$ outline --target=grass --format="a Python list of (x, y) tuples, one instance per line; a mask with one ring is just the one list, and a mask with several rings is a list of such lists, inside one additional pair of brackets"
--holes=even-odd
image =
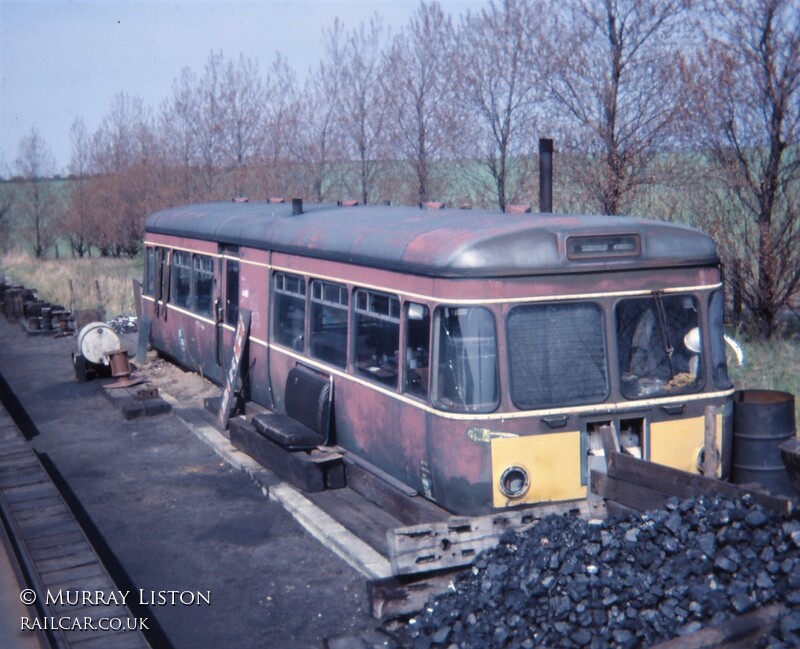
[[(133, 296), (132, 279), (142, 277), (142, 257), (133, 259), (91, 258), (75, 259), (69, 258), (36, 260), (23, 253), (12, 253), (0, 257), (0, 274), (13, 282), (37, 291), (39, 299), (62, 305), (74, 310), (103, 307), (107, 317), (134, 314), (135, 308)], [(70, 279), (73, 284), (70, 292)], [(99, 299), (97, 288), (99, 284)]]
[(775, 337), (767, 342), (739, 340), (745, 353), (745, 363), (741, 368), (729, 358), (729, 374), (737, 389), (763, 389), (787, 392), (795, 396), (795, 420), (797, 429), (800, 430), (800, 336), (796, 333), (787, 333), (782, 337)]

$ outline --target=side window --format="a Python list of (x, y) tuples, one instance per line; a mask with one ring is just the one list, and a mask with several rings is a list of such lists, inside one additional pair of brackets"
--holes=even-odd
[(299, 352), (303, 352), (304, 348), (305, 314), (306, 304), (306, 285), (304, 277), (279, 272), (274, 274), (273, 337), (277, 343), (291, 348)]
[(347, 349), (348, 294), (346, 286), (318, 280), (311, 281), (311, 313), (310, 350), (312, 356), (342, 368), (346, 367)]
[(225, 300), (225, 323), (233, 326), (237, 326), (239, 305), (239, 261), (232, 259), (226, 259)]
[(354, 327), (356, 334), (355, 348), (356, 372), (361, 375), (396, 388), (398, 381), (399, 331), (400, 319), (400, 304), (396, 296), (360, 289), (355, 292)]
[(172, 296), (174, 305), (185, 308), (190, 308), (191, 278), (191, 273), (190, 256), (188, 252), (180, 251), (174, 251), (172, 257), (172, 277), (173, 281)]
[(144, 295), (154, 296), (155, 286), (156, 269), (155, 260), (155, 248), (151, 247), (146, 247), (145, 266), (145, 272), (143, 290)]
[(169, 301), (170, 293), (170, 275), (169, 271), (170, 267), (170, 259), (171, 251), (159, 247), (156, 254), (157, 271), (156, 283), (160, 285), (156, 287), (159, 292), (157, 297), (165, 302)]
[(722, 389), (730, 389), (733, 385), (728, 374), (725, 352), (724, 327), (724, 296), (722, 291), (718, 290), (711, 294), (709, 306), (709, 337), (713, 378), (715, 386)]
[(435, 340), (436, 370), (433, 388), (434, 403), (445, 410), (469, 412), (491, 412), (497, 408), (500, 399), (496, 327), (492, 312), (483, 307), (441, 307), (436, 310)]
[(214, 281), (214, 263), (212, 257), (204, 255), (194, 255), (193, 260), (193, 280), (194, 311), (200, 315), (211, 316), (213, 309)]
[(428, 307), (415, 303), (406, 303), (404, 313), (405, 320), (404, 387), (404, 392), (415, 396), (426, 397), (428, 392), (429, 362), (430, 313)]

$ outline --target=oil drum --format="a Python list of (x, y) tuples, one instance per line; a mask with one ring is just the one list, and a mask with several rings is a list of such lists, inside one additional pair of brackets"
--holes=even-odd
[(795, 436), (794, 396), (785, 392), (766, 390), (740, 390), (733, 395), (733, 458), (731, 479), (735, 484), (759, 483), (775, 494), (790, 496), (796, 495), (779, 450), (781, 444)]

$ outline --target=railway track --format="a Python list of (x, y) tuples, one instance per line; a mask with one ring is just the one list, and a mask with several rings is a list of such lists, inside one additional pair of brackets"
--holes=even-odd
[(27, 607), (27, 614), (11, 621), (24, 640), (38, 640), (40, 646), (58, 648), (83, 648), (134, 649), (150, 647), (143, 630), (148, 627), (146, 619), (136, 617), (124, 601), (125, 592), (118, 589), (36, 452), (28, 445), (21, 429), (11, 412), (15, 412), (13, 397), (0, 376), (0, 392), (4, 402), (0, 407), (0, 513), (6, 550), (19, 584), (19, 592), (8, 593), (7, 602), (17, 598)]

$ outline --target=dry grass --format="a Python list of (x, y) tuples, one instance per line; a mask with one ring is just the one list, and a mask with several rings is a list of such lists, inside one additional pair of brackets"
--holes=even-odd
[[(142, 277), (142, 259), (114, 259), (108, 258), (58, 259), (36, 260), (25, 254), (13, 253), (0, 257), (0, 275), (28, 288), (35, 289), (40, 299), (63, 305), (72, 309), (92, 309), (102, 305), (108, 317), (135, 313), (132, 279)], [(74, 289), (70, 292), (70, 279)], [(98, 300), (98, 284), (100, 296)]]

